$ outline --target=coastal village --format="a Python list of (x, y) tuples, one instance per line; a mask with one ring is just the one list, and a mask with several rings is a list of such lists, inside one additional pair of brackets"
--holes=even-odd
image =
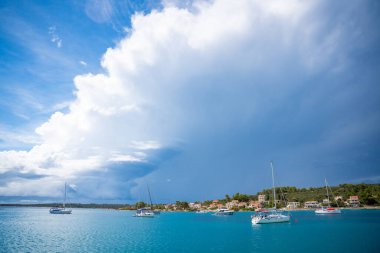
[[(270, 201), (266, 199), (266, 195), (258, 195), (258, 200), (242, 201), (236, 200), (232, 200), (228, 202), (218, 200), (214, 200), (210, 203), (206, 202), (202, 203), (198, 202), (191, 202), (186, 205), (183, 204), (184, 202), (175, 203), (171, 204), (165, 204), (163, 209), (170, 211), (179, 211), (187, 209), (195, 211), (202, 210), (211, 210), (221, 209), (225, 208), (237, 211), (241, 210), (252, 211), (256, 210), (270, 206)], [(314, 200), (307, 201), (303, 203), (297, 202), (292, 201), (287, 203), (284, 209), (290, 210), (303, 209), (312, 209), (319, 208), (322, 206), (333, 205), (337, 202), (343, 203), (344, 205), (339, 207), (347, 207), (356, 208), (361, 206), (360, 201), (358, 196), (349, 196), (349, 198), (345, 200), (342, 196), (335, 196), (334, 201), (325, 199), (321, 202)], [(284, 203), (279, 199), (276, 203), (280, 206)]]
[[(371, 208), (380, 206), (380, 184), (342, 184), (329, 188), (331, 196), (326, 195), (325, 187), (310, 188), (280, 187), (278, 190), (279, 199), (276, 200), (276, 207), (286, 210), (316, 209), (326, 206), (345, 208)], [(269, 208), (274, 206), (272, 193), (272, 189), (266, 189), (254, 195), (241, 194), (237, 193), (230, 197), (227, 193), (223, 199), (218, 199), (203, 201), (189, 202), (177, 201), (171, 204), (153, 205), (158, 209), (170, 211), (198, 211), (203, 210), (208, 211), (212, 211), (225, 208), (226, 209), (237, 211), (252, 211), (259, 210), (263, 208)]]
[[(329, 206), (343, 208), (380, 208), (380, 184), (344, 184), (331, 187), (331, 197), (327, 197), (325, 187), (310, 188), (280, 187), (277, 190), (279, 197), (276, 201), (277, 208), (287, 210), (302, 210), (317, 209), (325, 206)], [(224, 198), (201, 201), (177, 201), (170, 203), (163, 203), (155, 202), (153, 197), (153, 203), (143, 202), (141, 201), (136, 203), (122, 204), (79, 203), (71, 202), (70, 206), (74, 208), (95, 208), (125, 210), (135, 210), (141, 208), (148, 207), (163, 211), (215, 211), (221, 209), (226, 209), (236, 211), (254, 211), (266, 208), (271, 208), (274, 206), (273, 199), (273, 189), (265, 189), (254, 195), (236, 193), (230, 197), (227, 193)], [(59, 206), (60, 203), (0, 204), (0, 206), (33, 206), (38, 207)]]

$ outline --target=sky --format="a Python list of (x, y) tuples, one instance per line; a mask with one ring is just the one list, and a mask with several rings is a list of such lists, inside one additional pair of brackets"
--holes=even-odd
[(276, 184), (282, 186), (312, 187), (323, 186), (325, 177), (331, 186), (346, 183), (380, 183), (380, 29), (380, 2), (366, 0), (340, 1), (254, 0), (134, 1), (122, 0), (14, 1), (2, 0), (0, 4), (0, 203), (30, 203), (62, 200), (65, 181), (69, 186), (69, 196), (72, 202), (131, 203), (147, 200), (147, 184), (154, 202), (167, 203), (179, 200), (191, 201), (222, 198), (227, 194), (241, 193), (252, 194), (271, 186), (270, 160), (274, 163)]

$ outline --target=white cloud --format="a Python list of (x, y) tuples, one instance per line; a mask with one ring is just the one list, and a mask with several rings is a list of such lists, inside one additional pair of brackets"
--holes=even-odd
[(54, 104), (50, 110), (53, 112), (55, 112), (69, 107), (72, 102), (70, 101), (66, 101), (62, 102), (59, 103), (55, 104)]
[(85, 61), (81, 60), (79, 63), (84, 66), (87, 66), (87, 63)]
[(34, 144), (39, 144), (39, 138), (29, 132), (16, 132), (15, 130), (7, 129), (10, 127), (1, 126), (0, 124), (0, 136), (1, 143), (0, 141), (0, 146), (2, 149), (7, 148), (14, 146), (24, 146), (25, 144), (29, 145), (31, 144), (36, 145)]
[[(171, 5), (160, 11), (153, 11), (149, 15), (137, 14), (133, 17), (131, 33), (114, 48), (108, 48), (101, 62), (106, 74), (87, 74), (74, 77), (75, 100), (71, 102), (67, 113), (55, 112), (49, 120), (35, 130), (41, 141), (29, 151), (0, 151), (0, 172), (14, 171), (44, 175), (41, 179), (11, 181), (0, 187), (0, 195), (58, 195), (63, 180), (76, 181), (89, 174), (96, 178), (96, 172), (107, 172), (110, 162), (144, 163), (150, 159), (150, 152), (167, 148), (203, 130), (205, 122), (212, 121), (212, 125), (226, 127), (253, 116), (255, 112), (258, 98), (255, 91), (266, 84), (279, 90), (273, 96), (283, 96), (282, 84), (277, 85), (280, 75), (288, 71), (290, 61), (296, 70), (307, 74), (310, 68), (316, 69), (328, 60), (320, 56), (321, 50), (327, 50), (329, 59), (333, 56), (335, 47), (329, 38), (320, 46), (314, 44), (306, 38), (314, 36), (316, 19), (310, 18), (314, 1), (239, 1), (220, 0), (209, 2), (196, 1), (190, 9), (181, 9)], [(87, 5), (86, 14), (96, 22), (107, 22), (113, 9), (105, 1), (105, 9), (97, 19), (98, 10)], [(57, 47), (61, 47), (62, 40), (57, 36), (55, 27), (49, 27), (49, 33)], [(106, 197), (118, 197), (118, 192), (109, 187)], [(332, 32), (334, 42), (339, 40), (339, 34)], [(285, 88), (290, 90), (300, 84), (296, 82)], [(78, 191), (85, 186), (79, 184)]]
[(130, 147), (135, 149), (142, 150), (157, 149), (161, 148), (161, 144), (156, 141), (132, 141)]
[(113, 6), (111, 1), (109, 0), (87, 0), (86, 2), (85, 9), (86, 15), (93, 21), (97, 23), (102, 23), (109, 22), (111, 19), (114, 11), (113, 10)]
[(135, 153), (132, 155), (128, 154), (124, 155), (120, 154), (116, 154), (112, 155), (109, 161), (114, 162), (144, 162), (144, 157), (145, 159), (146, 155), (145, 153)]
[(52, 42), (59, 48), (61, 48), (62, 44), (62, 39), (57, 35), (56, 28), (55, 26), (52, 26), (48, 28), (49, 32), (49, 33), (51, 37), (51, 42)]

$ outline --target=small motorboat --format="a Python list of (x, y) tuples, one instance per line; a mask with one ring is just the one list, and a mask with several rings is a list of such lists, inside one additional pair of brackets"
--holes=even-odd
[(219, 208), (221, 209), (216, 210), (215, 215), (223, 216), (232, 215), (234, 214), (234, 211), (224, 208)]

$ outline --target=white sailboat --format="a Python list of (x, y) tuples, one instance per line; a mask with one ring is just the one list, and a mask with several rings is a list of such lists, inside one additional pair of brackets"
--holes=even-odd
[(66, 188), (66, 182), (65, 182), (64, 199), (63, 203), (63, 207), (54, 207), (49, 210), (50, 213), (53, 214), (71, 214), (72, 212), (72, 210), (70, 209), (66, 209), (65, 204), (66, 206), (66, 199), (67, 195), (66, 190), (67, 186)]
[(152, 211), (153, 211), (154, 215), (159, 215), (161, 213), (160, 210), (153, 210), (153, 203), (152, 200), (150, 190), (148, 184), (147, 186), (148, 191), (151, 207)]
[(274, 209), (266, 210), (259, 212), (251, 217), (252, 219), (252, 223), (255, 224), (265, 224), (276, 223), (289, 222), (290, 220), (290, 216), (284, 214), (278, 210), (277, 211), (276, 197), (276, 193), (274, 179), (274, 171), (273, 164), (274, 163), (270, 162), (272, 171), (272, 181), (273, 189), (274, 205)]
[[(134, 217), (141, 217), (150, 218), (154, 218), (155, 214), (155, 212), (151, 209), (153, 209), (153, 206), (150, 193), (149, 186), (147, 185), (148, 192), (149, 196), (150, 202), (151, 207), (150, 208), (146, 207), (138, 209), (137, 209), (135, 214)], [(159, 213), (159, 212), (157, 213), (158, 215)]]
[[(326, 178), (325, 179), (325, 184), (327, 196), (328, 202), (328, 206), (323, 206), (315, 211), (316, 214), (340, 214), (341, 212), (342, 211), (338, 208), (334, 208), (330, 206), (330, 199), (329, 195), (328, 184)], [(338, 205), (337, 201), (336, 204)], [(332, 194), (332, 191), (331, 192)]]
[(149, 208), (139, 208), (141, 209), (137, 209), (135, 214), (134, 217), (141, 217), (150, 218), (154, 218), (154, 212)]

